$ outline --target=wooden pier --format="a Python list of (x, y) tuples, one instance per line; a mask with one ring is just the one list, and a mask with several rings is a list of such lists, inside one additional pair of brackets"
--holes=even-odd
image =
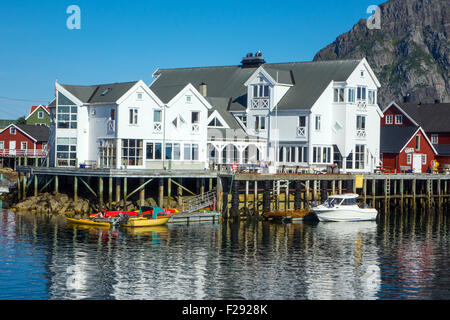
[(361, 201), (387, 214), (393, 208), (401, 210), (431, 209), (448, 210), (450, 193), (449, 186), (450, 175), (440, 174), (365, 174), (361, 175), (347, 174), (285, 174), (233, 173), (204, 170), (200, 171), (184, 171), (93, 169), (78, 168), (19, 167), (17, 184), (19, 200), (44, 192), (59, 192), (63, 190), (76, 201), (80, 194), (96, 199), (101, 207), (105, 206), (112, 208), (122, 202), (133, 201), (142, 206), (149, 195), (157, 199), (156, 204), (162, 207), (182, 207), (183, 198), (216, 192), (217, 207), (223, 218), (238, 219), (243, 216), (249, 217), (258, 216), (265, 212), (302, 210), (310, 208), (312, 202), (324, 201), (328, 195), (352, 192), (360, 195)]

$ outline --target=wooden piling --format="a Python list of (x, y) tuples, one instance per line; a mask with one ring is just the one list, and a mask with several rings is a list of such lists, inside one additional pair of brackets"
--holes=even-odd
[(103, 190), (103, 179), (104, 178), (100, 177), (98, 179), (98, 186), (99, 190), (98, 193), (99, 199), (100, 209), (103, 209)]
[[(142, 188), (139, 193), (139, 202), (140, 206), (144, 206), (145, 204), (145, 186), (143, 187)], [(140, 185), (143, 185), (145, 181), (144, 178), (140, 178)]]
[(164, 189), (164, 180), (163, 178), (159, 178), (158, 181), (159, 181), (158, 198), (158, 205), (159, 207), (163, 207)]
[(75, 176), (73, 178), (73, 187), (74, 197), (74, 201), (78, 201), (78, 178), (79, 177)]
[(119, 203), (121, 199), (121, 182), (120, 178), (115, 178), (115, 182), (116, 186), (115, 191), (116, 189), (115, 195), (115, 199), (116, 203)]

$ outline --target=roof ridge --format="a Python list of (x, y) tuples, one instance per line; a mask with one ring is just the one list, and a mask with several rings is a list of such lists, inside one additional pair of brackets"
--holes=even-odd
[(123, 82), (105, 83), (101, 84), (83, 85), (65, 84), (61, 84), (60, 82), (60, 85), (64, 86), (68, 86), (85, 87), (85, 88), (92, 87), (96, 87), (108, 85), (121, 84), (136, 83), (140, 81), (138, 80), (136, 81), (127, 81)]

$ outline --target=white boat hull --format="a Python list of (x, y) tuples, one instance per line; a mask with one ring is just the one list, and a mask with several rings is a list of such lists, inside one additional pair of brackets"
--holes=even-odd
[(376, 209), (368, 208), (358, 208), (360, 207), (352, 208), (341, 208), (337, 209), (331, 208), (320, 208), (320, 206), (312, 209), (320, 221), (332, 221), (336, 222), (343, 221), (341, 222), (358, 221), (372, 221), (376, 220), (378, 213)]

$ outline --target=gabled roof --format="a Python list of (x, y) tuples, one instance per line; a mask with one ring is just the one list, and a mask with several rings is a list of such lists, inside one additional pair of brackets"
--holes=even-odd
[(59, 84), (82, 102), (85, 103), (114, 103), (121, 97), (139, 81), (134, 81), (132, 82), (127, 82), (107, 84), (85, 86), (77, 85)]
[(380, 126), (380, 153), (399, 153), (419, 128), (418, 126)]
[[(257, 68), (244, 68), (237, 65), (235, 66), (207, 67), (171, 69), (158, 69), (154, 74), (156, 78), (150, 87), (162, 101), (166, 102), (173, 98), (185, 84), (190, 83), (197, 87), (202, 83), (207, 83), (207, 97), (214, 97), (229, 98), (231, 102), (228, 107), (228, 111), (239, 111), (247, 109), (247, 89), (244, 84)], [(278, 104), (278, 109), (310, 109), (331, 81), (346, 81), (362, 60), (343, 60), (338, 61), (293, 62), (289, 63), (268, 63), (261, 66), (276, 80), (278, 74), (278, 82), (293, 85)]]
[(404, 112), (406, 113), (427, 132), (450, 132), (449, 120), (450, 118), (450, 103), (431, 103), (427, 104), (407, 103), (397, 103)]
[(11, 124), (8, 126), (0, 131), (0, 133), (4, 131), (9, 129), (12, 125), (13, 126), (15, 127), (33, 140), (37, 142), (47, 142), (49, 138), (50, 132), (50, 131), (49, 127), (45, 126), (36, 125), (20, 124)]
[(450, 156), (450, 144), (436, 144), (438, 145), (434, 145), (437, 151), (440, 156)]
[(44, 105), (41, 105), (37, 106), (33, 106), (31, 107), (29, 115), (24, 119), (27, 120), (35, 111), (39, 109), (43, 109), (48, 114), (50, 114), (50, 110), (45, 106)]

